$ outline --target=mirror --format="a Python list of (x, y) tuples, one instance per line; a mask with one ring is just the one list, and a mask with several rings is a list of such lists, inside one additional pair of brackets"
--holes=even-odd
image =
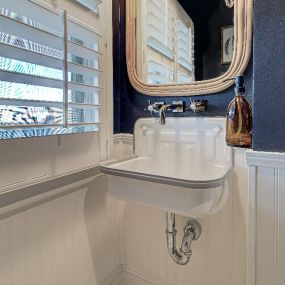
[(129, 78), (134, 87), (143, 94), (164, 96), (195, 95), (207, 94), (219, 92), (229, 87), (233, 83), (226, 80), (244, 72), (250, 57), (252, 29), (252, 0), (131, 0), (127, 0), (127, 59)]
[(215, 78), (226, 72), (232, 59), (234, 44), (234, 6), (223, 0), (194, 0), (190, 1), (186, 0), (136, 0), (137, 2), (137, 53), (137, 72), (140, 79), (144, 82), (150, 84), (190, 83), (194, 81), (198, 81)]

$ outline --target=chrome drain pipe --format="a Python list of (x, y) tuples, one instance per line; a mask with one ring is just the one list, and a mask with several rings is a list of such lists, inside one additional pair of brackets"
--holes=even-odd
[(190, 260), (192, 253), (191, 247), (192, 241), (196, 240), (200, 237), (201, 233), (201, 227), (200, 223), (194, 220), (189, 221), (184, 228), (184, 235), (182, 241), (181, 246), (179, 250), (177, 250), (176, 245), (176, 239), (177, 231), (175, 228), (175, 213), (166, 212), (167, 227), (166, 232), (167, 239), (167, 243), (168, 251), (171, 257), (177, 264), (182, 265), (186, 265)]

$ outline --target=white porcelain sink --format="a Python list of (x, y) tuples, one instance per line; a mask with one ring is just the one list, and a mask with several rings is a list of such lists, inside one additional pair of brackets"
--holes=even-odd
[(197, 218), (214, 213), (221, 209), (227, 201), (229, 173), (232, 167), (232, 150), (225, 144), (225, 118), (202, 118), (167, 118), (166, 125), (160, 126), (155, 118), (139, 119), (135, 126), (135, 153), (133, 157), (118, 161), (107, 161), (101, 164), (101, 171), (109, 175), (109, 190), (112, 195), (119, 199), (161, 208), (176, 213)]

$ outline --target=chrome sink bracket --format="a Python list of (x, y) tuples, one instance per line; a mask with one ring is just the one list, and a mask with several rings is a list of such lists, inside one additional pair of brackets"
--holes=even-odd
[(177, 250), (176, 245), (176, 239), (177, 231), (175, 228), (175, 213), (166, 212), (167, 227), (166, 232), (167, 239), (167, 243), (168, 251), (171, 257), (177, 264), (181, 265), (185, 265), (189, 263), (192, 254), (191, 243), (196, 240), (200, 237), (202, 230), (200, 223), (195, 220), (189, 220), (184, 229), (184, 235), (182, 241), (181, 246), (179, 250)]

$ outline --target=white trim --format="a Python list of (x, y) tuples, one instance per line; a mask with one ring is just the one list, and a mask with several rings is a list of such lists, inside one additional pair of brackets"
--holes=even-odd
[(90, 170), (94, 170), (95, 173), (97, 169), (98, 171), (99, 169), (99, 164), (95, 163), (97, 164), (89, 164), (83, 165), (73, 168), (66, 169), (62, 171), (56, 172), (58, 173), (53, 173), (46, 175), (41, 176), (11, 184), (2, 186), (0, 188), (0, 195), (7, 192), (11, 191), (20, 190), (21, 188), (25, 188), (30, 187), (35, 185), (53, 181), (53, 180), (62, 178), (85, 171)]
[[(89, 184), (95, 177), (91, 177), (93, 178), (89, 178), (81, 180), (80, 181), (65, 185), (64, 186), (41, 193), (34, 193), (37, 191), (31, 191), (30, 197), (23, 199), (17, 199), (17, 197), (22, 192), (10, 193), (12, 197), (9, 197), (9, 195), (1, 195), (1, 200), (4, 205), (0, 207), (0, 220), (2, 219), (34, 207), (39, 206), (39, 205), (58, 198), (71, 193), (87, 188)], [(99, 177), (103, 174), (96, 176)]]
[(118, 134), (114, 134), (113, 137), (113, 143), (116, 144), (122, 143), (124, 144), (133, 145), (134, 143), (134, 136), (131, 134), (127, 134), (122, 133)]
[(247, 244), (247, 285), (256, 285), (256, 222), (257, 224), (256, 215), (256, 185), (257, 187), (256, 174), (257, 168), (253, 166), (249, 166), (248, 197), (248, 215)]
[(104, 281), (99, 284), (102, 285), (109, 285), (113, 284), (113, 283), (123, 272), (123, 266), (121, 265), (119, 265)]
[(36, 178), (2, 187), (0, 189), (0, 219), (7, 216), (13, 214), (18, 211), (36, 206), (47, 201), (87, 187), (92, 180), (103, 175), (100, 172), (98, 164), (69, 170)]
[(159, 278), (153, 276), (143, 272), (139, 271), (136, 269), (127, 265), (124, 265), (123, 270), (125, 274), (127, 274), (132, 275), (132, 276), (145, 282), (146, 285), (175, 285)]
[(247, 151), (246, 156), (248, 165), (251, 166), (269, 167), (278, 168), (285, 168), (285, 153), (271, 152), (265, 152), (251, 151)]
[(105, 38), (105, 82), (106, 89), (105, 104), (105, 119), (106, 125), (105, 129), (106, 135), (105, 133), (106, 150), (104, 154), (104, 148), (102, 148), (101, 158), (106, 159), (110, 158), (112, 152), (113, 144), (113, 85), (113, 38), (112, 17), (113, 5), (112, 1), (104, 1), (105, 9), (105, 21), (106, 25)]

